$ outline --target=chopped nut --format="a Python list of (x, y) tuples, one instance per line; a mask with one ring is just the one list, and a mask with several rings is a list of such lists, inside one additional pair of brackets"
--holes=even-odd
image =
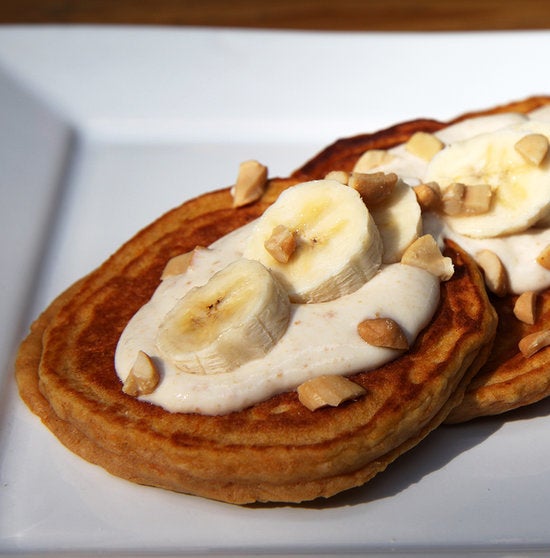
[(361, 386), (344, 377), (335, 375), (324, 375), (309, 380), (298, 386), (297, 391), (300, 402), (307, 408), (312, 411), (325, 406), (331, 406), (335, 407), (346, 401), (357, 398), (367, 393)]
[(505, 296), (508, 291), (508, 279), (506, 270), (499, 257), (493, 252), (489, 250), (482, 250), (476, 254), (475, 258), (476, 262), (483, 271), (486, 285), (489, 290), (498, 296)]
[(550, 212), (546, 211), (546, 213), (538, 220), (534, 226), (537, 228), (549, 228), (550, 226)]
[(517, 299), (513, 311), (517, 319), (527, 324), (533, 325), (536, 321), (536, 308), (537, 296), (535, 292), (531, 291), (523, 292)]
[(475, 215), (482, 214), (488, 212), (490, 208), (492, 196), (492, 188), (487, 184), (479, 184), (475, 185), (465, 185), (462, 201), (462, 212), (466, 214)]
[(184, 273), (188, 268), (191, 262), (193, 255), (194, 251), (190, 251), (171, 258), (165, 266), (161, 275), (161, 279), (165, 279), (166, 277), (178, 275)]
[(444, 148), (444, 143), (431, 133), (421, 132), (415, 132), (405, 144), (407, 151), (425, 160), (429, 161), (440, 151)]
[(378, 205), (385, 201), (392, 194), (398, 179), (396, 173), (385, 173), (381, 172), (373, 173), (361, 173), (353, 172), (349, 178), (348, 185), (359, 192), (363, 201), (367, 207), (373, 207)]
[(550, 270), (550, 245), (547, 245), (539, 254), (536, 259), (537, 263), (546, 269)]
[(274, 259), (281, 263), (287, 263), (294, 252), (296, 248), (296, 241), (295, 234), (283, 225), (279, 225), (274, 228), (270, 237), (265, 241), (264, 245), (266, 249)]
[(233, 200), (233, 207), (240, 207), (256, 201), (262, 196), (265, 191), (267, 183), (267, 167), (254, 160), (250, 160), (240, 164), (239, 171), (236, 183), (232, 190)]
[(354, 170), (356, 172), (367, 172), (377, 167), (390, 163), (395, 158), (392, 154), (385, 150), (377, 149), (372, 149), (374, 150), (367, 151), (359, 158), (355, 165)]
[(549, 345), (550, 345), (550, 329), (546, 329), (527, 335), (521, 339), (518, 345), (520, 352), (527, 358)]
[(171, 276), (182, 274), (189, 268), (198, 252), (202, 251), (206, 251), (209, 249), (197, 245), (193, 250), (176, 256), (170, 259), (166, 264), (161, 275), (161, 280)]
[(463, 208), (463, 200), (465, 188), (465, 185), (461, 183), (451, 183), (444, 191), (442, 195), (442, 212), (448, 215), (457, 215), (461, 213)]
[(488, 212), (490, 208), (492, 196), (492, 188), (487, 184), (482, 184), (468, 185), (458, 182), (448, 184), (442, 195), (442, 200), (441, 207), (444, 214), (452, 216), (463, 215), (476, 215)]
[(342, 184), (347, 185), (348, 183), (349, 177), (349, 173), (346, 171), (339, 170), (341, 171), (330, 171), (325, 177), (325, 179), (334, 180), (338, 181)]
[(430, 235), (426, 234), (414, 241), (405, 251), (401, 259), (401, 264), (417, 267), (429, 272), (438, 277), (441, 281), (446, 281), (450, 279), (454, 273), (454, 267), (451, 258), (443, 256), (434, 238)]
[(159, 382), (160, 378), (159, 374), (151, 358), (143, 351), (139, 351), (135, 361), (123, 385), (122, 391), (131, 396), (147, 395), (153, 392), (156, 388)]
[(363, 340), (374, 346), (394, 349), (405, 350), (409, 349), (409, 343), (402, 329), (397, 322), (390, 318), (374, 318), (364, 320), (358, 324), (357, 329), (358, 333)]
[(435, 211), (439, 209), (441, 204), (441, 192), (438, 184), (434, 182), (423, 183), (414, 187), (413, 188), (422, 211)]
[(529, 162), (534, 165), (539, 166), (545, 158), (549, 149), (549, 140), (544, 134), (533, 133), (525, 136), (517, 142), (514, 146), (517, 152)]

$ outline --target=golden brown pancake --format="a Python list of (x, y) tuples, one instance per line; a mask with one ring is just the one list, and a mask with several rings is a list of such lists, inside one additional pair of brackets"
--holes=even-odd
[[(519, 322), (512, 313), (513, 306), (517, 297), (509, 295), (502, 298), (492, 297), (499, 319), (499, 325), (493, 350), (485, 364), (467, 390), (463, 402), (452, 411), (446, 422), (463, 422), (481, 416), (498, 414), (539, 401), (550, 394), (550, 349), (543, 350), (528, 358), (523, 357), (518, 348), (518, 342), (525, 335), (550, 327), (550, 289), (541, 293), (538, 322), (531, 326)], [(550, 97), (538, 96), (489, 109), (465, 114), (448, 122), (425, 119), (409, 121), (378, 132), (339, 140), (322, 151), (293, 174), (294, 178), (302, 180), (322, 177), (332, 170), (352, 170), (357, 160), (367, 151), (373, 149), (387, 149), (407, 141), (416, 131), (434, 132), (450, 125), (472, 117), (507, 112), (527, 113), (550, 103)]]
[(495, 315), (487, 297), (479, 271), (471, 259), (451, 242), (446, 251), (453, 259), (456, 271), (452, 279), (442, 284), (440, 305), (430, 325), (423, 330), (410, 350), (396, 360), (376, 370), (355, 375), (352, 379), (365, 388), (367, 395), (336, 407), (310, 411), (299, 402), (296, 391), (283, 393), (238, 412), (217, 416), (169, 412), (123, 393), (113, 363), (116, 344), (130, 317), (152, 296), (167, 260), (198, 245), (207, 245), (228, 232), (260, 215), (283, 189), (297, 180), (272, 179), (262, 201), (234, 210), (228, 189), (210, 193), (188, 202), (166, 214), (125, 244), (104, 264), (65, 292), (38, 318), (20, 348), (15, 370), (21, 397), (63, 443), (75, 453), (113, 473), (131, 481), (234, 503), (265, 501), (297, 502), (328, 496), (365, 483), (438, 426), (462, 398), (467, 385), (486, 358), (496, 327)]
[(550, 290), (547, 289), (538, 296), (538, 317), (536, 323), (531, 326), (520, 321), (514, 316), (513, 309), (517, 296), (507, 296), (502, 298), (490, 297), (499, 317), (494, 346), (486, 362), (468, 387), (463, 401), (450, 414), (446, 419), (446, 423), (461, 423), (478, 417), (499, 414), (540, 401), (550, 395), (550, 351), (544, 349), (527, 358), (518, 349), (518, 343), (525, 336), (548, 327), (550, 323)]

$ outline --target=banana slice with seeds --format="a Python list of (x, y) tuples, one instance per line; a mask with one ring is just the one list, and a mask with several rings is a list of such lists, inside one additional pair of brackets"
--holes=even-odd
[(157, 336), (156, 345), (161, 354), (186, 373), (215, 374), (229, 372), (248, 361), (264, 356), (277, 342), (285, 332), (290, 318), (290, 303), (287, 293), (267, 269), (257, 261), (239, 259), (213, 275), (205, 285), (194, 288), (181, 298), (161, 322)]
[[(547, 156), (539, 165), (535, 165), (524, 157), (514, 146), (531, 131), (519, 126), (480, 135), (471, 139), (449, 145), (435, 156), (429, 164), (425, 182), (434, 181), (439, 184), (443, 192), (452, 185), (457, 183), (474, 186), (481, 184), (490, 185), (492, 192), (491, 206), (487, 212), (476, 215), (461, 215), (445, 216), (445, 220), (456, 233), (477, 238), (496, 237), (524, 231), (548, 214), (550, 207), (550, 164)], [(550, 125), (544, 126), (546, 136), (550, 138)], [(542, 132), (543, 124), (537, 127), (538, 134)]]
[[(244, 258), (257, 260), (270, 269), (286, 289), (293, 302), (304, 303), (329, 301), (357, 290), (377, 272), (381, 264), (382, 246), (380, 235), (375, 223), (357, 191), (334, 180), (319, 180), (299, 184), (283, 192), (272, 206), (266, 210), (258, 221), (244, 250)], [(266, 243), (272, 236), (275, 229), (281, 226), (292, 232), (295, 242), (295, 247), (287, 262), (278, 261), (266, 248)]]

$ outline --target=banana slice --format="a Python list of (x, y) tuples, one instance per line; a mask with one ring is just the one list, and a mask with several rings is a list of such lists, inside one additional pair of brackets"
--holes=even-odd
[[(272, 206), (266, 210), (258, 221), (244, 250), (244, 258), (258, 260), (273, 272), (286, 289), (293, 302), (304, 303), (329, 301), (357, 290), (377, 272), (381, 263), (382, 253), (382, 243), (377, 227), (357, 191), (334, 180), (319, 180), (299, 184), (283, 192)], [(272, 256), (265, 246), (275, 228), (282, 225), (294, 234), (295, 247), (287, 262), (280, 262)]]
[(398, 180), (390, 197), (382, 203), (371, 209), (371, 214), (381, 236), (383, 245), (383, 252), (382, 263), (387, 264), (399, 262), (406, 248), (419, 237), (422, 232), (422, 222), (421, 209), (414, 190), (401, 180)]
[[(533, 225), (548, 213), (550, 206), (550, 178), (548, 157), (538, 166), (530, 162), (518, 152), (514, 145), (531, 131), (519, 125), (491, 133), (479, 135), (470, 139), (449, 145), (434, 157), (429, 164), (425, 182), (436, 181), (444, 192), (452, 184), (460, 183), (470, 185), (488, 184), (492, 191), (492, 198), (489, 210), (483, 214), (445, 216), (445, 220), (454, 231), (460, 234), (476, 238), (488, 238), (521, 232)], [(550, 137), (550, 125), (537, 125), (538, 134), (544, 128), (546, 136)]]
[(201, 374), (216, 374), (229, 372), (248, 361), (264, 356), (273, 347), (286, 331), (290, 316), (290, 303), (287, 293), (267, 269), (257, 261), (238, 259), (214, 275), (205, 285), (194, 288), (181, 298), (161, 322), (157, 336), (156, 345), (162, 356), (170, 360), (180, 369), (186, 372)]

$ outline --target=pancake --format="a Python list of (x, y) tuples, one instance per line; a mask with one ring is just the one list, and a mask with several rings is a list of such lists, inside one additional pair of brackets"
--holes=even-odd
[(453, 260), (456, 271), (450, 280), (441, 284), (441, 300), (435, 315), (407, 353), (374, 371), (358, 373), (351, 378), (366, 390), (364, 397), (333, 407), (310, 411), (300, 403), (296, 391), (284, 392), (240, 411), (218, 416), (170, 412), (123, 393), (113, 362), (117, 340), (130, 318), (153, 294), (167, 260), (200, 245), (204, 246), (260, 215), (281, 191), (299, 180), (295, 178), (269, 180), (267, 191), (259, 201), (235, 210), (228, 188), (196, 198), (167, 213), (126, 243), (105, 263), (59, 296), (34, 323), (27, 338), (21, 344), (16, 364), (16, 377), (22, 399), (64, 445), (80, 456), (118, 476), (134, 482), (238, 504), (257, 502), (299, 502), (332, 495), (364, 484), (441, 424), (462, 398), (467, 385), (487, 357), (497, 323), (476, 264), (457, 246), (449, 242), (445, 251)]
[[(533, 326), (518, 321), (512, 312), (517, 296), (509, 295), (502, 297), (490, 296), (500, 319), (493, 350), (487, 361), (467, 390), (463, 401), (455, 408), (447, 419), (447, 423), (463, 422), (482, 416), (500, 414), (541, 400), (550, 395), (550, 349), (543, 350), (528, 358), (524, 357), (518, 349), (518, 343), (523, 336), (550, 327), (550, 316), (549, 311), (550, 289), (540, 293), (538, 320)], [(363, 134), (339, 140), (329, 146), (292, 174), (295, 179), (303, 180), (321, 177), (334, 170), (343, 170), (351, 172), (358, 159), (367, 151), (374, 149), (388, 149), (405, 142), (417, 131), (434, 133), (448, 126), (474, 117), (509, 112), (526, 113), (550, 104), (550, 96), (536, 96), (493, 108), (468, 113), (446, 122), (429, 119), (416, 119), (370, 134)]]
[(459, 423), (483, 416), (498, 415), (540, 401), (550, 395), (550, 351), (542, 350), (527, 358), (518, 350), (518, 343), (524, 337), (550, 325), (550, 290), (546, 290), (538, 296), (538, 318), (535, 324), (530, 325), (520, 321), (514, 316), (513, 309), (517, 296), (508, 296), (503, 298), (491, 297), (499, 319), (494, 346), (486, 362), (469, 385), (462, 403), (456, 407), (446, 419), (446, 423)]

